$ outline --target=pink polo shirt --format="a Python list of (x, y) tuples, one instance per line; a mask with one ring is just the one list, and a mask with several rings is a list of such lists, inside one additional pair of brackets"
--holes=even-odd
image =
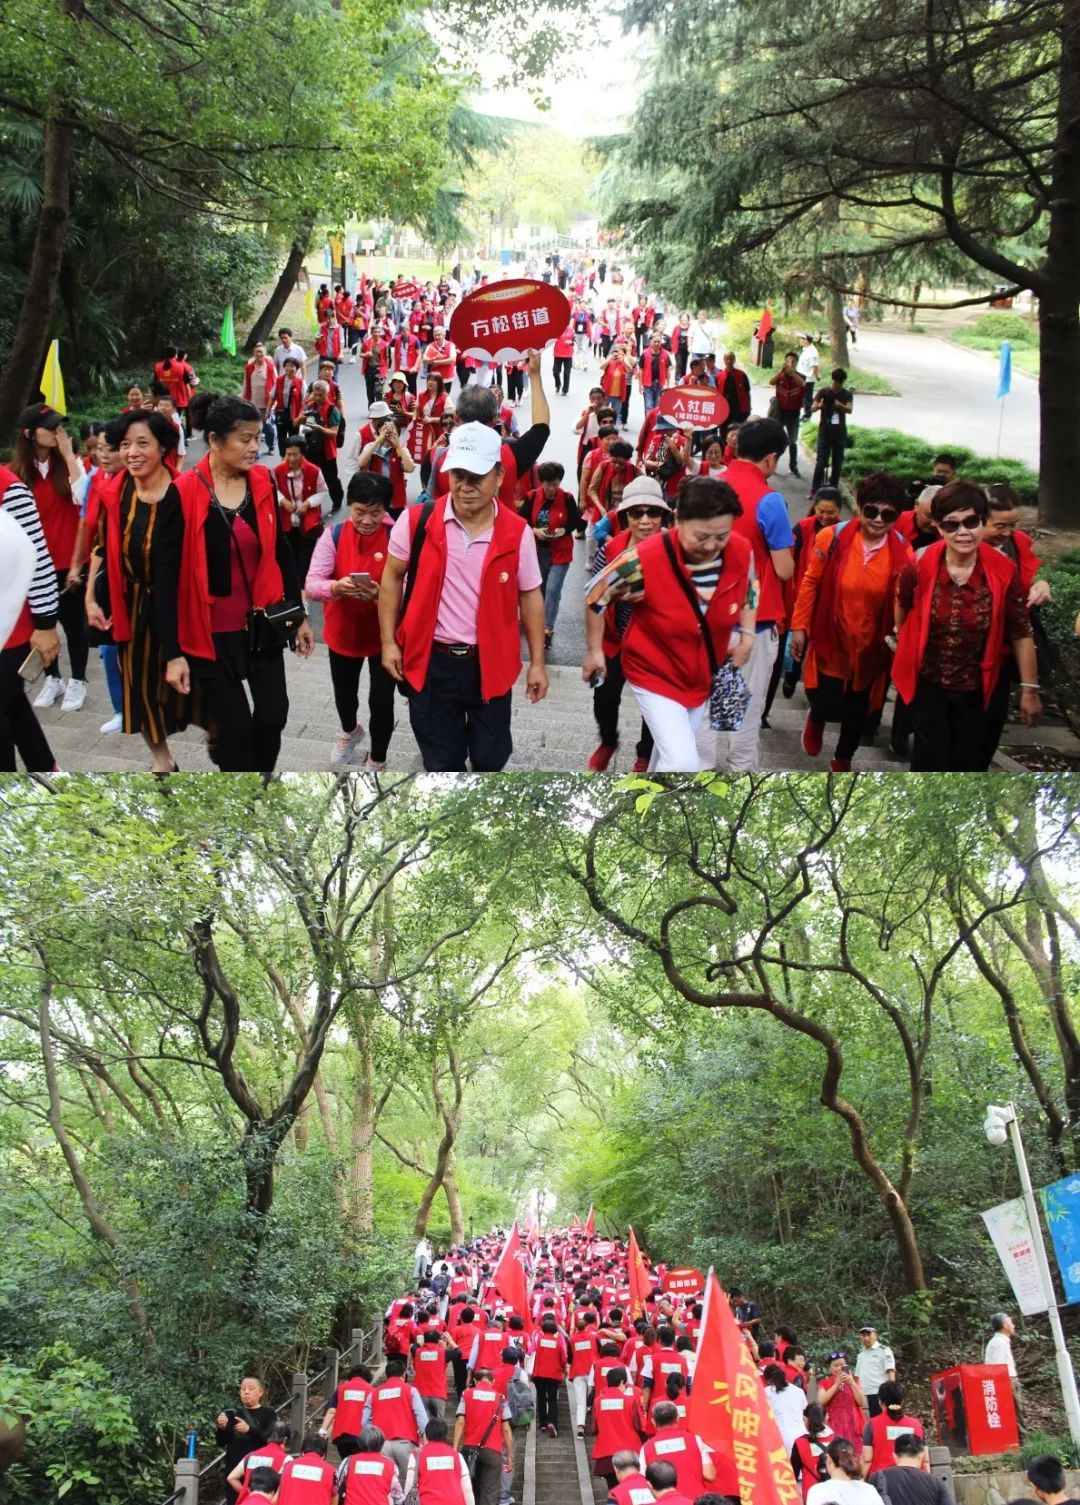
[[(435, 641), (450, 643), (476, 643), (480, 584), (488, 547), (492, 537), (494, 524), (478, 536), (472, 538), (453, 512), (452, 499), (447, 496), (443, 514), (446, 525), (447, 551), (446, 569), (436, 617)], [(539, 588), (541, 581), (535, 537), (530, 528), (522, 531), (518, 554), (517, 583), (520, 592)], [(410, 507), (398, 517), (389, 536), (389, 553), (399, 560), (408, 561), (410, 549)]]

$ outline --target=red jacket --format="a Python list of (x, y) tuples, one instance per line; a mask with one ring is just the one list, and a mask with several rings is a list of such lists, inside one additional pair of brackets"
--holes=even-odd
[[(272, 407), (276, 388), (280, 378), (272, 361), (268, 359), (265, 363), (266, 379), (266, 401), (267, 407)], [(253, 359), (246, 363), (243, 385), (243, 398), (250, 402), (252, 398), (252, 375), (255, 368), (255, 363)]]
[[(916, 563), (917, 577), (913, 606), (901, 629), (892, 672), (893, 681), (901, 698), (910, 704), (914, 699), (929, 637), (932, 602), (938, 571), (946, 546), (944, 540), (924, 548)], [(1005, 600), (1009, 587), (1017, 578), (1017, 566), (985, 542), (978, 545), (978, 557), (983, 567), (992, 596), (991, 624), (987, 633), (980, 663), (984, 706), (988, 705), (999, 676), (1005, 637)]]
[(760, 593), (758, 616), (760, 622), (780, 622), (784, 617), (784, 602), (781, 584), (772, 561), (769, 547), (757, 522), (757, 505), (771, 489), (762, 473), (755, 464), (735, 458), (731, 462), (723, 478), (735, 491), (743, 507), (742, 515), (735, 519), (733, 532), (748, 540), (752, 546)]
[[(691, 708), (699, 706), (708, 698), (711, 682), (710, 664), (699, 622), (676, 577), (665, 547), (664, 533), (646, 539), (637, 547), (644, 585), (644, 597), (634, 605), (629, 626), (622, 644), (622, 665), (627, 681)], [(711, 631), (719, 663), (727, 657), (731, 629), (737, 625), (746, 595), (751, 559), (751, 545), (733, 532), (723, 552), (721, 577), (706, 610), (706, 622)], [(683, 561), (676, 531), (669, 535), (679, 564)]]
[(335, 1440), (341, 1436), (357, 1437), (361, 1431), (364, 1406), (371, 1392), (372, 1385), (361, 1377), (357, 1376), (341, 1382), (334, 1393), (332, 1404), (334, 1408), (333, 1435)]
[[(523, 519), (499, 502), (482, 575), (477, 620), (477, 635), (482, 697), (487, 702), (510, 691), (521, 672), (517, 575), (520, 541), (526, 525)], [(409, 608), (397, 629), (397, 641), (402, 647), (405, 678), (414, 689), (421, 690), (428, 674), (438, 605), (447, 563), (446, 526), (442, 506), (437, 503), (428, 519)], [(410, 536), (419, 511), (410, 512)]]
[(537, 1329), (533, 1345), (533, 1377), (558, 1380), (562, 1381), (566, 1372), (568, 1354), (565, 1340), (558, 1332), (549, 1334)]
[(287, 412), (291, 423), (295, 427), (299, 423), (304, 403), (304, 391), (303, 382), (299, 376), (294, 376), (291, 384), (283, 374), (277, 382), (275, 393), (275, 410)]
[(244, 1462), (244, 1470), (239, 1493), (236, 1497), (235, 1505), (244, 1505), (251, 1493), (250, 1486), (250, 1475), (257, 1467), (270, 1467), (279, 1473), (288, 1455), (285, 1448), (280, 1443), (270, 1442), (246, 1455)]
[(606, 1459), (623, 1450), (639, 1451), (641, 1436), (641, 1416), (636, 1394), (611, 1387), (597, 1388), (594, 1404), (594, 1419), (596, 1430), (593, 1459)]
[(393, 1460), (386, 1456), (367, 1453), (357, 1453), (350, 1456), (343, 1474), (344, 1489), (343, 1500), (345, 1505), (389, 1505), (391, 1488), (396, 1480), (396, 1468)]
[(416, 1484), (421, 1505), (464, 1505), (464, 1496), (461, 1484), (460, 1454), (447, 1442), (425, 1442), (420, 1449), (416, 1461)]
[[(560, 487), (550, 505), (548, 524), (549, 531), (561, 529), (567, 530), (562, 537), (547, 541), (553, 565), (568, 564), (572, 562), (574, 549), (574, 538), (569, 529), (569, 518), (568, 503), (574, 500), (571, 495)], [(546, 502), (542, 486), (532, 491), (527, 497), (521, 509), (521, 514), (530, 526), (535, 526), (535, 519)]]
[[(210, 504), (210, 493), (198, 477), (200, 473), (212, 485), (208, 456), (204, 456), (194, 468), (177, 476), (174, 484), (179, 495), (184, 519), (184, 529), (178, 585), (178, 641), (182, 653), (213, 661), (216, 656), (210, 625), (210, 596), (204, 530)], [(274, 482), (265, 467), (255, 465), (249, 474), (260, 552), (259, 562), (251, 586), (253, 608), (264, 608), (282, 600), (284, 587), (276, 556), (278, 530)]]
[[(834, 657), (838, 602), (838, 582), (842, 577), (850, 551), (861, 536), (857, 519), (840, 528), (831, 544), (831, 551), (819, 588), (808, 638), (820, 664), (830, 663)], [(891, 587), (883, 600), (877, 633), (880, 655), (880, 668), (875, 672), (883, 674), (888, 668), (889, 653), (884, 643), (885, 636), (893, 630), (895, 587), (901, 571), (911, 560), (910, 549), (893, 529), (886, 536), (885, 546), (890, 554)], [(812, 541), (806, 546), (812, 549), (814, 545)]]
[(279, 1505), (331, 1505), (335, 1487), (335, 1469), (313, 1451), (285, 1461), (281, 1471), (281, 1482), (277, 1498)]
[[(305, 459), (301, 459), (301, 500), (306, 500), (316, 492), (322, 473), (315, 464)], [(286, 461), (281, 461), (272, 472), (278, 494), (292, 499), (288, 478), (290, 474)], [(308, 508), (301, 516), (301, 532), (318, 532), (322, 527), (322, 513), (321, 508)], [(280, 513), (281, 528), (286, 531), (290, 531), (294, 516), (281, 508)]]
[(660, 1427), (653, 1437), (646, 1442), (642, 1450), (646, 1466), (657, 1461), (669, 1462), (675, 1469), (677, 1476), (676, 1489), (693, 1500), (705, 1492), (739, 1495), (738, 1475), (732, 1459), (714, 1449), (711, 1450), (717, 1474), (715, 1481), (708, 1482), (704, 1479), (700, 1448), (697, 1436), (682, 1425)]
[[(364, 601), (342, 597), (332, 597), (324, 602), (323, 637), (329, 648), (344, 656), (353, 658), (370, 657), (380, 653), (381, 643), (376, 600)], [(333, 579), (341, 579), (352, 573), (368, 573), (376, 583), (381, 581), (387, 556), (388, 526), (370, 535), (360, 535), (349, 520), (335, 526), (336, 548)], [(436, 1351), (445, 1358), (445, 1352), (441, 1346)], [(438, 1396), (439, 1390), (424, 1392)]]

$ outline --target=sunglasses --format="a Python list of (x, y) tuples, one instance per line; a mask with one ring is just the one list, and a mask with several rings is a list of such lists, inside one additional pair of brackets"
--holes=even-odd
[(862, 515), (870, 520), (880, 520), (887, 523), (895, 522), (899, 515), (898, 509), (871, 503), (865, 503), (861, 508)]
[(664, 517), (664, 509), (656, 507), (631, 507), (626, 510), (626, 516), (632, 520), (640, 520), (644, 519), (659, 520)]
[(954, 534), (962, 529), (970, 532), (981, 526), (984, 520), (981, 516), (975, 513), (969, 513), (962, 517), (950, 516), (939, 522), (939, 526), (943, 532)]

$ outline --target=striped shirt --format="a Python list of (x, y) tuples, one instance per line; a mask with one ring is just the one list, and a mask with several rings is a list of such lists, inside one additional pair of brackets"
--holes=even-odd
[(23, 482), (15, 479), (8, 487), (3, 497), (3, 509), (24, 531), (35, 551), (35, 567), (28, 593), (28, 602), (35, 630), (46, 630), (55, 627), (58, 610), (58, 592), (57, 573), (46, 544), (36, 503), (32, 494)]

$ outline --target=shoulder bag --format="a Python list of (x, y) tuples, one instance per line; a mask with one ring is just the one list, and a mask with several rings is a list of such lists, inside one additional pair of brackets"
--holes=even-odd
[[(303, 622), (306, 614), (302, 600), (294, 600), (283, 595), (281, 600), (264, 608), (251, 607), (247, 614), (247, 636), (249, 650), (253, 653), (263, 653), (282, 649), (293, 644), (298, 629)], [(250, 599), (252, 592), (242, 554), (233, 530), (235, 515), (223, 507), (212, 488), (199, 470), (195, 473), (209, 492), (212, 506), (220, 515), (228, 528)]]

